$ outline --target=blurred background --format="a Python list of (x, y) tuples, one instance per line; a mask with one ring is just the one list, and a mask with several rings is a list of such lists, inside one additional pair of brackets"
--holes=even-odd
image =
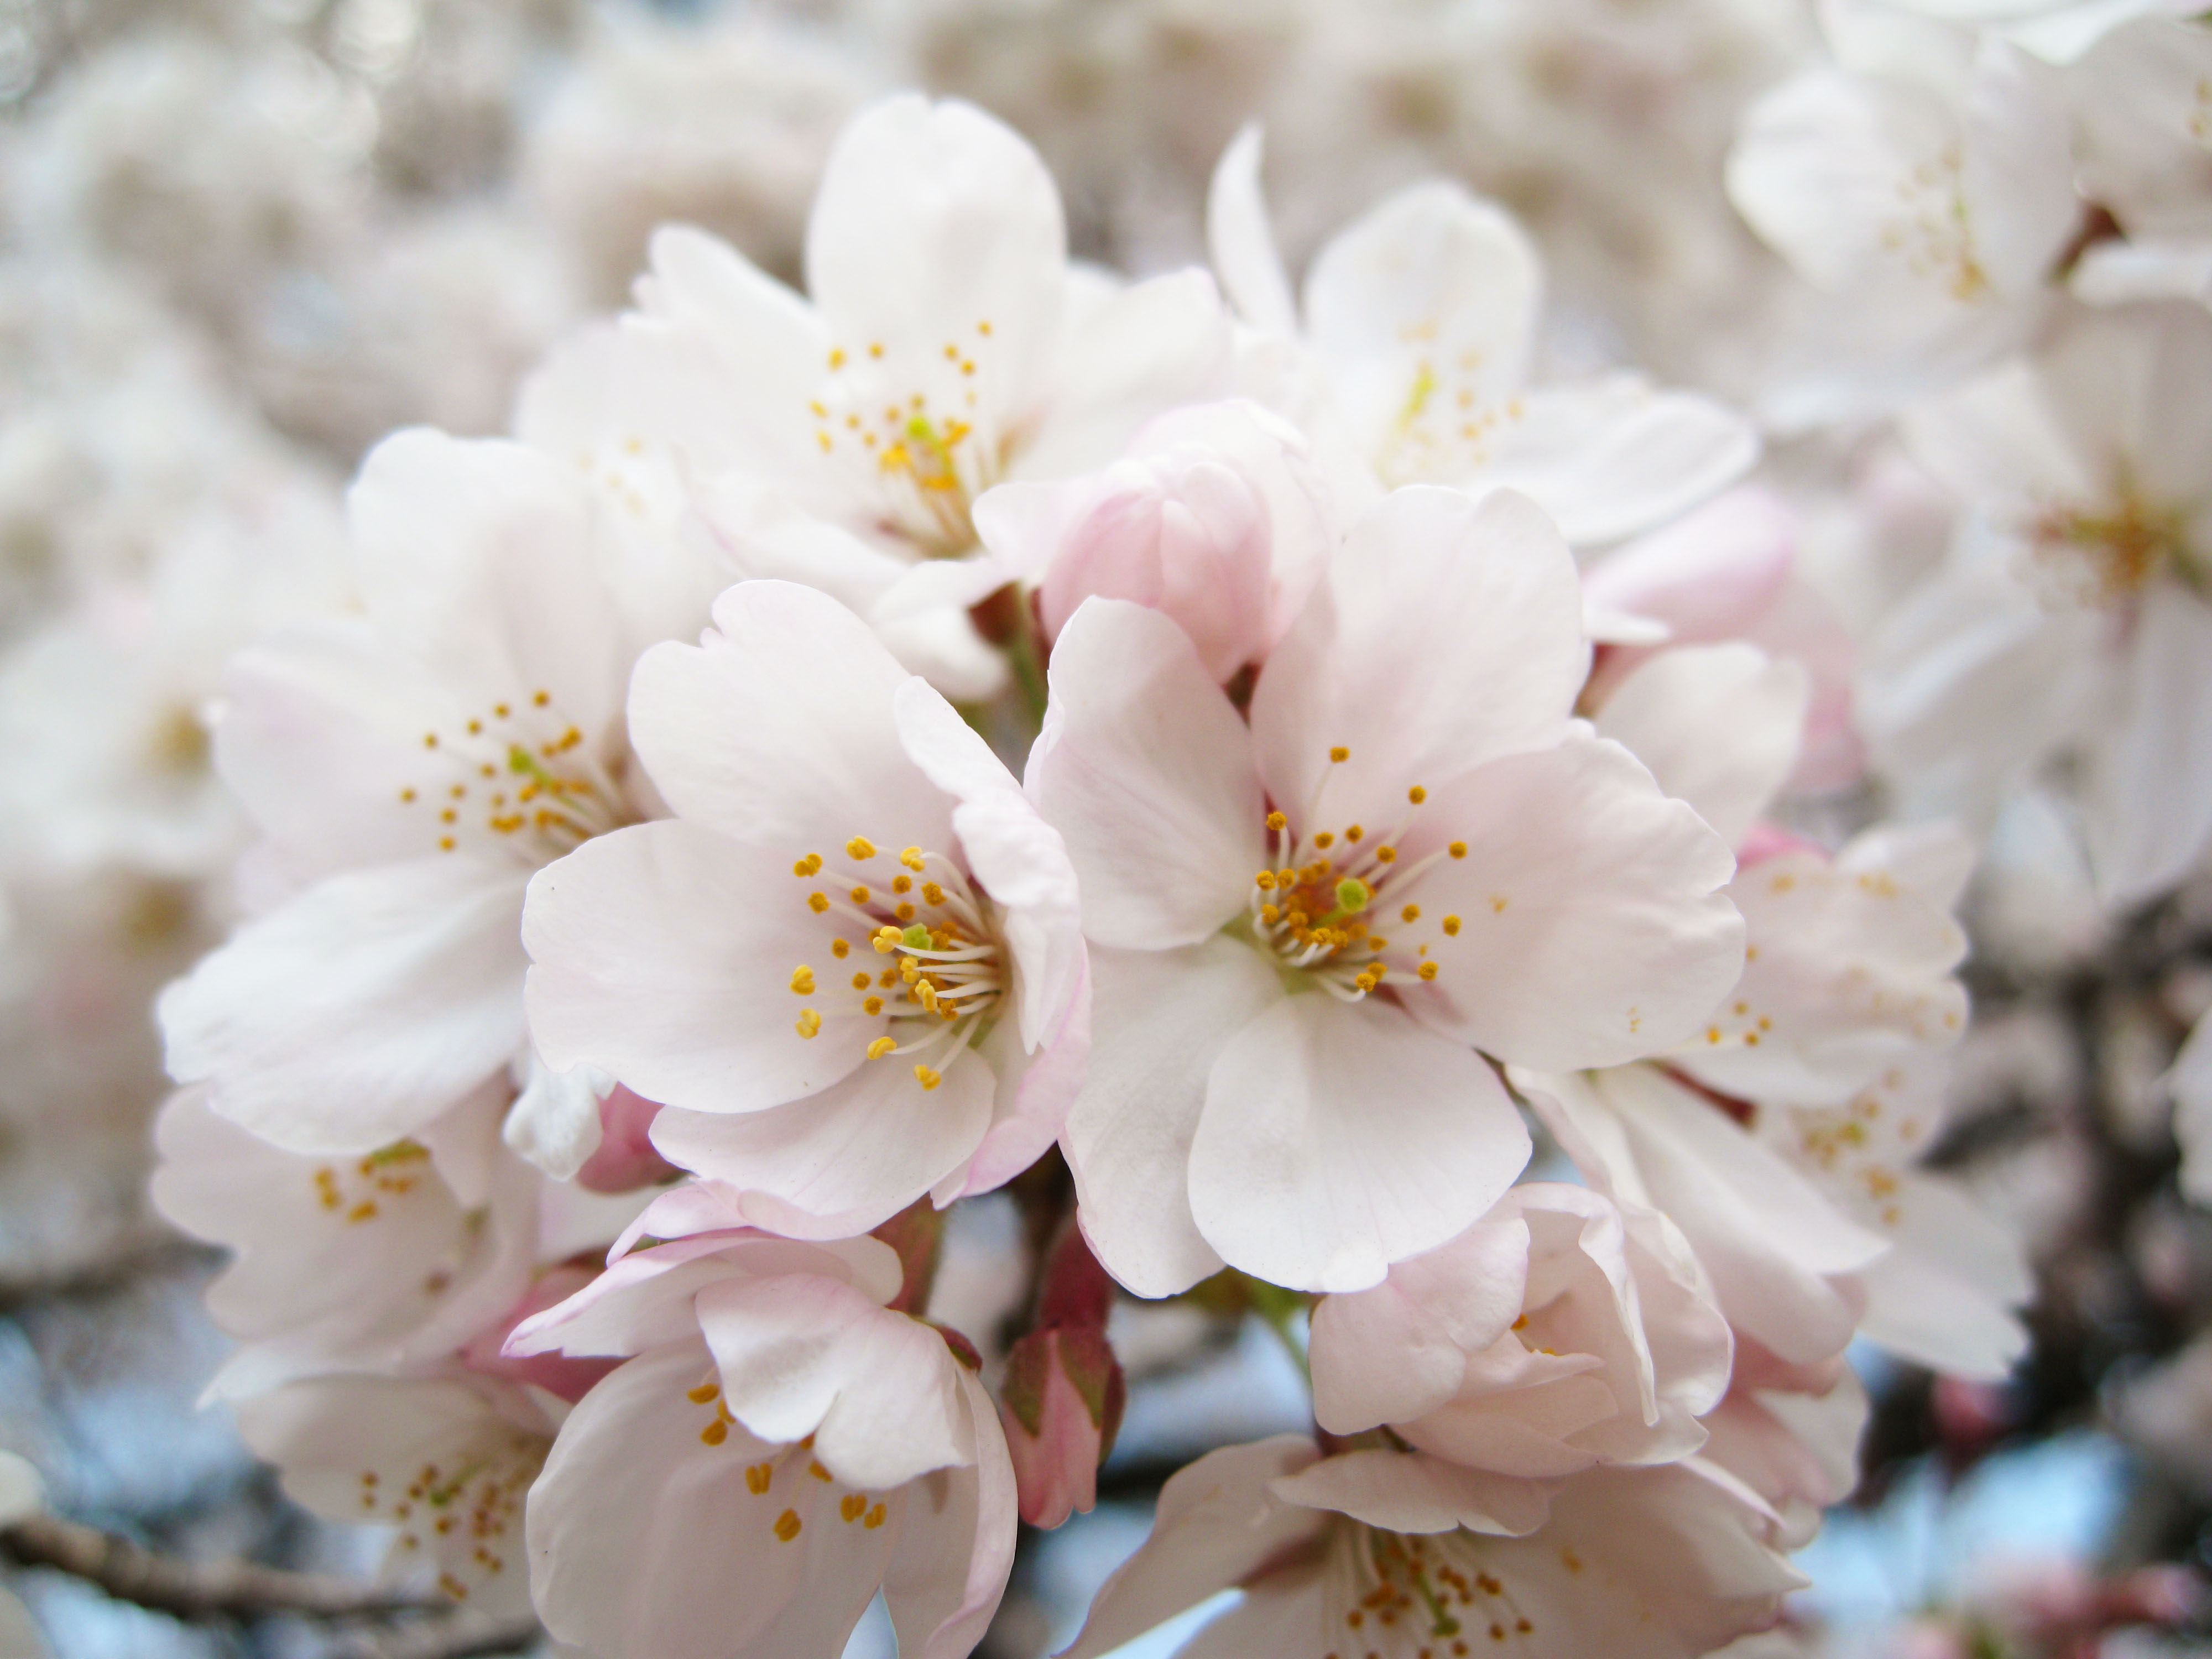
[[(177, 1556), (368, 1575), (382, 1540), (297, 1510), (198, 1394), (226, 1350), (198, 1305), (216, 1259), (168, 1231), (144, 1205), (150, 1115), (164, 1091), (149, 999), (228, 926), (242, 829), (210, 774), (204, 712), (226, 655), (331, 580), (343, 481), (374, 439), (403, 423), (498, 431), (518, 376), (562, 331), (620, 305), (657, 222), (701, 223), (795, 282), (807, 203), (840, 123), (870, 95), (908, 84), (975, 99), (1027, 135), (1058, 174), (1078, 254), (1140, 275), (1200, 259), (1206, 178), (1241, 124), (1266, 125), (1269, 194), (1291, 264), (1391, 185), (1441, 171), (1508, 204), (1546, 252), (1553, 372), (1634, 362), (1662, 379), (1749, 403), (1786, 276), (1727, 204), (1721, 164), (1740, 111), (1820, 51), (1807, 0), (867, 0), (646, 6), (569, 0), (0, 0), (0, 1443), (42, 1471), (53, 1509)], [(1777, 1653), (2061, 1656), (2203, 1650), (2194, 1571), (2212, 1562), (2212, 1220), (2179, 1199), (2161, 1077), (2212, 992), (2212, 887), (2201, 884), (2123, 926), (2101, 918), (2062, 789), (2008, 807), (1970, 901), (1976, 1019), (1960, 1056), (1943, 1164), (2028, 1237), (2041, 1283), (2033, 1352), (2006, 1386), (1960, 1385), (1870, 1357), (1867, 1480), (1802, 1561), (1814, 1578)], [(1133, 1401), (1095, 1513), (1024, 1550), (988, 1654), (1028, 1659), (1066, 1640), (1095, 1585), (1143, 1535), (1158, 1482), (1184, 1458), (1221, 1442), (1307, 1426), (1297, 1376), (1261, 1324), (1182, 1304), (1116, 1313)], [(1800, 513), (1802, 567), (1847, 621), (1866, 627), (1942, 551), (1948, 512), (1875, 430), (1775, 443), (1761, 473)], [(196, 1626), (128, 1606), (60, 1571), (8, 1566), (0, 1658), (156, 1659), (410, 1651), (356, 1627), (287, 1615)], [(1004, 1200), (961, 1209), (940, 1291), (952, 1323), (988, 1329), (1021, 1294), (1018, 1213)], [(1882, 805), (1869, 786), (1805, 804), (1806, 827), (1834, 837)], [(854, 1656), (889, 1652), (887, 1632), (868, 1623)]]

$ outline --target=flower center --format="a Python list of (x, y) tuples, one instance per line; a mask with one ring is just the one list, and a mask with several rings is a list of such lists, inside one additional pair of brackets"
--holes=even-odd
[(1405, 398), (1395, 415), (1375, 460), (1379, 472), (1392, 486), (1423, 482), (1456, 483), (1480, 471), (1490, 459), (1494, 436), (1522, 418), (1524, 405), (1519, 396), (1510, 397), (1502, 403), (1487, 401), (1480, 377), (1486, 362), (1482, 353), (1468, 349), (1440, 370), (1436, 362), (1425, 356), (1417, 363)]
[[(898, 854), (888, 880), (869, 876), (864, 868), (883, 855), (867, 837), (856, 836), (844, 845), (847, 867), (832, 868), (819, 853), (809, 853), (793, 864), (794, 877), (824, 883), (806, 896), (811, 911), (829, 920), (828, 952), (837, 966), (819, 975), (811, 963), (794, 967), (788, 981), (792, 993), (810, 1000), (793, 1027), (803, 1039), (817, 1036), (826, 1018), (884, 1021), (884, 1031), (866, 1048), (868, 1060), (905, 1055), (924, 1091), (938, 1087), (945, 1061), (984, 1033), (1011, 981), (991, 901), (973, 889), (960, 866), (943, 854), (911, 846)], [(872, 963), (878, 957), (891, 959), (878, 969)]]
[(2179, 514), (2151, 509), (2132, 489), (2122, 489), (2118, 507), (2102, 513), (2077, 507), (2053, 507), (2035, 517), (2028, 529), (2034, 551), (2046, 572), (2057, 580), (2062, 598), (2079, 604), (2107, 605), (2126, 600), (2170, 566), (2189, 576)]
[[(829, 380), (810, 407), (822, 453), (847, 459), (875, 507), (880, 529), (910, 542), (927, 557), (955, 557), (974, 548), (976, 538), (970, 512), (973, 501), (1004, 477), (1013, 446), (1013, 435), (997, 431), (983, 392), (993, 382), (993, 325), (987, 320), (977, 323), (972, 341), (946, 341), (938, 358), (921, 364), (886, 365), (881, 342), (855, 352), (834, 348), (828, 356)], [(905, 389), (918, 378), (923, 389)]]
[(1972, 224), (1963, 187), (1963, 160), (1961, 148), (1954, 142), (1934, 158), (1919, 163), (1897, 182), (1898, 204), (1881, 228), (1882, 248), (1902, 259), (1913, 276), (1941, 283), (1952, 299), (1963, 303), (1980, 298), (1990, 286), (1989, 276), (1979, 262)]
[[(744, 1473), (748, 1494), (765, 1522), (765, 1529), (780, 1543), (792, 1543), (800, 1536), (809, 1519), (819, 1521), (832, 1511), (839, 1523), (873, 1532), (888, 1520), (888, 1501), (865, 1492), (841, 1486), (829, 1469), (811, 1455), (815, 1439), (811, 1434), (801, 1441), (776, 1448), (767, 1458), (747, 1464)], [(721, 1396), (719, 1382), (712, 1371), (700, 1384), (686, 1391), (684, 1397), (693, 1407), (712, 1407), (712, 1413), (697, 1432), (700, 1442), (711, 1449), (725, 1445), (736, 1422)], [(836, 1498), (834, 1512), (823, 1506), (833, 1494)]]
[[(1358, 1001), (1379, 987), (1392, 970), (1432, 981), (1441, 969), (1431, 957), (1430, 925), (1419, 903), (1398, 902), (1437, 862), (1466, 857), (1466, 843), (1455, 840), (1417, 860), (1401, 862), (1398, 845), (1428, 797), (1425, 787), (1410, 787), (1407, 817), (1389, 836), (1373, 836), (1358, 823), (1302, 836), (1282, 811), (1269, 811), (1265, 823), (1275, 866), (1255, 872), (1248, 904), (1248, 925), (1255, 941), (1273, 956), (1279, 967), (1346, 1001)], [(1306, 823), (1318, 823), (1332, 769), (1350, 757), (1340, 745), (1328, 750), (1331, 765), (1303, 817)], [(1444, 914), (1432, 926), (1445, 937), (1459, 933), (1461, 917)]]
[(586, 840), (635, 821), (616, 775), (591, 754), (580, 729), (555, 708), (550, 694), (541, 689), (520, 703), (495, 702), (485, 715), (469, 718), (459, 731), (426, 731), (421, 741), (427, 754), (445, 770), (445, 781), (403, 787), (398, 798), (403, 804), (436, 810), (440, 850), (501, 854), (533, 868), (562, 856)]
[[(1346, 1520), (1340, 1523), (1331, 1543), (1322, 1638), (1331, 1659), (1462, 1659), (1472, 1651), (1525, 1647), (1538, 1628), (1507, 1584), (1483, 1565), (1480, 1541), (1466, 1532), (1406, 1536)], [(1580, 1560), (1569, 1550), (1563, 1554), (1579, 1571)]]

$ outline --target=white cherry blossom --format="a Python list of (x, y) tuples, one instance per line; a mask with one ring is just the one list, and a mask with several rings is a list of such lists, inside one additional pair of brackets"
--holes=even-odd
[(364, 613), (276, 635), (234, 663), (215, 739), (217, 766), (263, 836), (258, 868), (263, 911), (162, 996), (160, 1011), (173, 1076), (205, 1085), (212, 1109), (280, 1146), (307, 1152), (367, 1153), (407, 1137), (506, 1071), (525, 1087), (509, 1133), (553, 1169), (573, 1171), (597, 1143), (599, 1079), (550, 1076), (532, 1060), (523, 1027), (520, 905), (532, 872), (581, 842), (654, 810), (636, 791), (621, 713), (629, 665), (662, 619), (601, 527), (592, 501), (544, 459), (516, 445), (412, 430), (380, 444), (349, 493), (348, 511)]
[(1242, 320), (1257, 338), (1246, 374), (1294, 418), (1357, 453), (1384, 487), (1429, 482), (1480, 495), (1507, 487), (1533, 496), (1577, 544), (1607, 542), (1654, 526), (1726, 486), (1756, 459), (1757, 439), (1741, 417), (1705, 397), (1653, 389), (1641, 376), (1621, 372), (1586, 384), (1532, 386), (1544, 280), (1534, 246), (1504, 210), (1442, 179), (1407, 187), (1346, 228), (1316, 256), (1305, 282), (1301, 314), (1275, 246), (1260, 186), (1260, 132), (1248, 127), (1223, 155), (1211, 186), (1207, 231), (1213, 266)]
[(630, 740), (674, 817), (601, 836), (536, 878), (524, 919), (532, 1031), (551, 1063), (599, 1070), (663, 1105), (650, 1135), (665, 1156), (749, 1193), (751, 1220), (787, 1232), (833, 1238), (871, 1227), (933, 1189), (942, 1200), (999, 1185), (1050, 1146), (1081, 1072), (1087, 1000), (1073, 870), (1059, 836), (1027, 803), (1012, 775), (936, 691), (905, 672), (854, 614), (811, 588), (765, 581), (738, 584), (720, 599), (702, 644), (657, 647), (640, 662), (631, 698)]

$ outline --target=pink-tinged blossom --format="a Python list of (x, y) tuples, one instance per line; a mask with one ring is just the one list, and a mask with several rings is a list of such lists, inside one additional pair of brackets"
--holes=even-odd
[(1499, 1198), (1527, 1158), (1527, 1135), (1489, 1061), (1546, 1055), (1564, 1067), (1620, 1063), (1686, 1037), (1741, 969), (1740, 921), (1717, 892), (1732, 866), (1726, 848), (1619, 745), (1595, 738), (1571, 715), (1589, 663), (1574, 563), (1558, 532), (1529, 501), (1505, 492), (1477, 504), (1454, 492), (1419, 487), (1394, 493), (1354, 526), (1256, 682), (1248, 726), (1170, 618), (1121, 600), (1090, 599), (1061, 633), (1051, 665), (1052, 700), (1024, 786), (1066, 840), (1079, 878), (1095, 983), (1093, 1066), (1064, 1137), (1090, 1241), (1116, 1279), (1141, 1295), (1170, 1295), (1227, 1263), (1294, 1288), (1357, 1290), (1461, 1231)]
[(960, 1659), (981, 1637), (1002, 1594), (1017, 1529), (1015, 1483), (995, 1410), (977, 1379), (936, 1328), (884, 1306), (901, 1291), (896, 1253), (871, 1237), (817, 1246), (743, 1231), (695, 1237), (623, 1256), (586, 1291), (519, 1327), (509, 1352), (629, 1357), (568, 1414), (528, 1504), (532, 1599), (552, 1634), (609, 1659), (836, 1659), (868, 1602), (881, 1590), (904, 1653), (923, 1659)]
[[(1482, 1221), (1440, 1249), (1396, 1264), (1380, 1286), (1322, 1299), (1312, 1315), (1310, 1352), (1316, 1421), (1330, 1434), (1347, 1438), (1383, 1426), (1426, 1466), (1422, 1472), (1465, 1527), (1521, 1534), (1540, 1524), (1556, 1482), (1604, 1463), (1638, 1467), (1674, 1462), (1697, 1452), (1707, 1436), (1698, 1420), (1718, 1404), (1729, 1382), (1729, 1330), (1682, 1235), (1657, 1212), (1620, 1206), (1587, 1188), (1541, 1182), (1516, 1186)], [(1399, 1465), (1402, 1449), (1349, 1450), (1293, 1481), (1296, 1495), (1390, 1525), (1394, 1517), (1364, 1515), (1358, 1493), (1364, 1468), (1379, 1459)]]
[(992, 553), (1036, 589), (1037, 614), (1048, 640), (1056, 636), (1085, 599), (1096, 595), (1129, 600), (1165, 612), (1190, 636), (1209, 672), (1224, 684), (1261, 659), (1289, 627), (1318, 577), (1338, 537), (1329, 495), (1302, 434), (1255, 403), (1232, 402), (1176, 410), (1146, 425), (1121, 459), (1101, 472), (1060, 483), (1003, 485), (976, 505), (977, 528)]
[(1106, 1333), (1114, 1287), (1076, 1227), (1066, 1225), (1044, 1263), (1030, 1328), (1010, 1346), (1000, 1387), (1000, 1409), (1017, 1478), (1022, 1518), (1034, 1527), (1055, 1528), (1076, 1511), (1089, 1512), (1096, 1504), (1097, 1468), (1113, 1446), (1126, 1400), (1125, 1378)]
[(370, 453), (347, 499), (363, 613), (273, 636), (233, 663), (215, 736), (216, 765), (264, 837), (252, 867), (258, 893), (276, 898), (164, 994), (158, 1007), (173, 1077), (204, 1086), (211, 1109), (276, 1145), (310, 1154), (366, 1154), (413, 1134), (494, 1080), (510, 1075), (521, 1091), (507, 1129), (518, 1148), (565, 1176), (592, 1151), (605, 1079), (540, 1066), (524, 1032), (519, 913), (533, 870), (592, 837), (653, 810), (637, 793), (623, 720), (622, 693), (632, 662), (660, 623), (588, 495), (538, 453), (502, 441), (462, 441), (421, 429), (397, 434)]
[(1263, 398), (1355, 459), (1353, 469), (1334, 471), (1354, 506), (1374, 489), (1426, 482), (1480, 495), (1508, 488), (1534, 497), (1577, 545), (1607, 542), (1653, 527), (1727, 486), (1757, 458), (1757, 438), (1742, 417), (1701, 396), (1659, 390), (1626, 372), (1577, 385), (1528, 385), (1540, 319), (1543, 274), (1534, 246), (1505, 211), (1444, 179), (1410, 185), (1370, 210), (1320, 249), (1307, 274), (1301, 307), (1294, 303), (1260, 189), (1260, 132), (1249, 127), (1223, 155), (1210, 190), (1207, 223), (1210, 253), (1224, 292), (1249, 331), (1244, 375)]
[(1543, 1524), (1522, 1538), (1468, 1530), (1425, 1501), (1417, 1458), (1385, 1453), (1366, 1483), (1371, 1509), (1403, 1508), (1406, 1518), (1384, 1525), (1314, 1505), (1297, 1489), (1330, 1463), (1304, 1436), (1285, 1436), (1209, 1453), (1170, 1479), (1164, 1489), (1151, 1538), (1099, 1592), (1085, 1627), (1063, 1659), (1094, 1659), (1226, 1588), (1245, 1594), (1181, 1646), (1182, 1659), (1261, 1653), (1292, 1659), (1376, 1653), (1393, 1659), (1496, 1652), (1526, 1659), (1579, 1659), (1632, 1653), (1640, 1659), (1693, 1659), (1775, 1620), (1783, 1595), (1805, 1583), (1767, 1543), (1771, 1512), (1732, 1476), (1696, 1462), (1651, 1468), (1595, 1468), (1564, 1482)]
[(630, 704), (630, 740), (674, 817), (598, 838), (534, 880), (524, 918), (532, 1032), (552, 1063), (602, 1071), (663, 1106), (648, 1133), (662, 1155), (740, 1194), (745, 1218), (793, 1236), (840, 1237), (875, 1225), (927, 1192), (943, 1201), (1004, 1182), (1051, 1146), (1082, 1070), (1087, 1008), (1085, 957), (1068, 854), (1004, 767), (936, 691), (903, 670), (862, 622), (821, 592), (788, 583), (751, 581), (725, 592), (702, 644), (658, 647), (639, 663)]

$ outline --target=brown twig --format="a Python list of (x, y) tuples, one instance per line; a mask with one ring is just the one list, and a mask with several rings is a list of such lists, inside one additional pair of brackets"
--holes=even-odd
[(440, 1608), (446, 1603), (335, 1576), (292, 1571), (237, 1559), (184, 1561), (150, 1551), (125, 1538), (58, 1517), (41, 1514), (0, 1531), (0, 1552), (21, 1565), (52, 1568), (93, 1583), (114, 1598), (187, 1620), (251, 1619), (285, 1613), (322, 1619), (371, 1618)]
[(532, 1645), (544, 1634), (535, 1620), (488, 1624), (478, 1615), (458, 1614), (411, 1623), (398, 1628), (355, 1632), (330, 1649), (328, 1659), (483, 1659), (489, 1656), (511, 1654)]

